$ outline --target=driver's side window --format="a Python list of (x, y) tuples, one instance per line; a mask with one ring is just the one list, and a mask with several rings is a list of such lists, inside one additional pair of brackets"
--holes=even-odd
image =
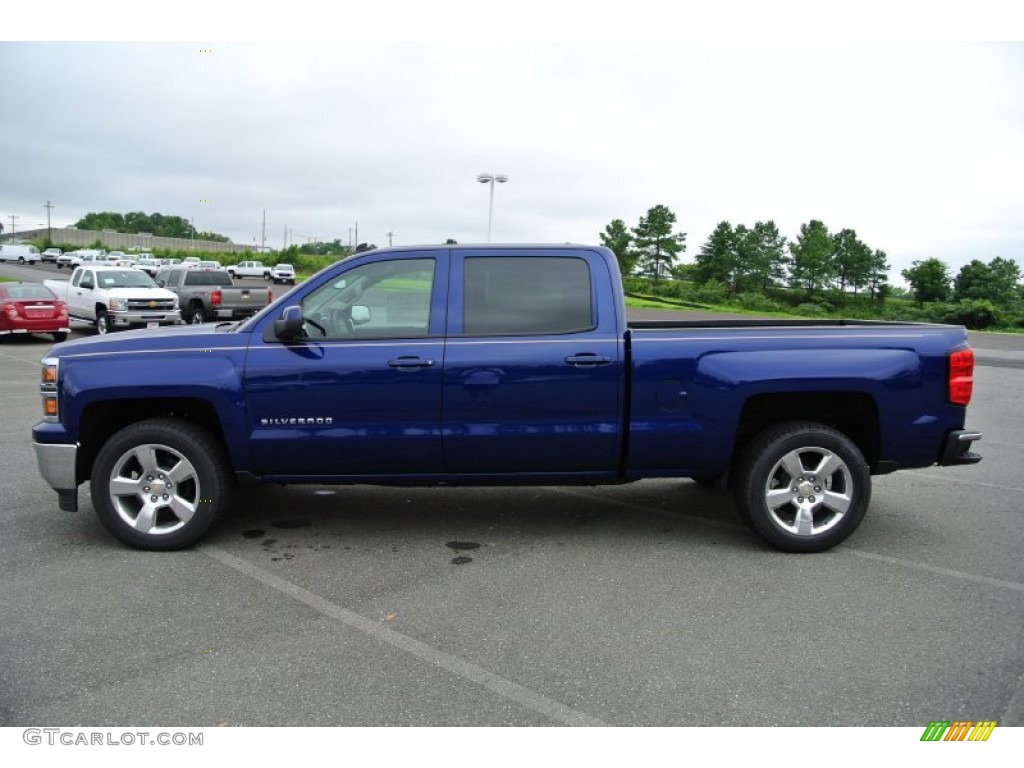
[(401, 259), (368, 263), (349, 270), (307, 296), (301, 303), (306, 335), (311, 338), (346, 339), (422, 338), (429, 334), (430, 308), (435, 267), (435, 259)]

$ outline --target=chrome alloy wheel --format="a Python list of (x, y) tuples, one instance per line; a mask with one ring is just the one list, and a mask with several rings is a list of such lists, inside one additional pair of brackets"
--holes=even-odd
[(764, 490), (764, 500), (770, 518), (780, 529), (797, 536), (813, 536), (830, 530), (840, 522), (851, 507), (853, 488), (853, 480), (849, 467), (835, 452), (825, 448), (808, 446), (793, 450), (783, 456), (770, 471)]
[(201, 498), (200, 482), (196, 468), (182, 453), (168, 446), (159, 444), (142, 444), (129, 449), (117, 459), (109, 476), (109, 496), (111, 504), (122, 521), (140, 533), (155, 535), (166, 535), (180, 530), (190, 521), (195, 513)]

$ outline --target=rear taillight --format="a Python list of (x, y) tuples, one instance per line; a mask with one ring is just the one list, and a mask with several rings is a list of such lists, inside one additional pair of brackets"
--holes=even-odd
[(5, 304), (2, 308), (2, 312), (8, 316), (9, 318), (14, 319), (18, 317), (18, 309), (17, 305), (13, 304)]
[(61, 302), (57, 303), (59, 318), (68, 318), (68, 312), (66, 304)]
[(220, 290), (215, 290), (211, 292), (211, 304), (215, 306), (219, 306), (222, 301), (222, 294)]
[(973, 388), (974, 352), (969, 348), (952, 352), (948, 357), (948, 372), (947, 385), (949, 402), (954, 405), (967, 406), (971, 400)]
[(268, 304), (273, 302), (273, 295), (272, 290), (268, 290)]

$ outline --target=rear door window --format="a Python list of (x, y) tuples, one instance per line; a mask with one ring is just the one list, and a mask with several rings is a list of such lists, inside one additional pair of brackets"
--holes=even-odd
[(590, 268), (585, 260), (578, 258), (556, 257), (488, 257), (465, 258), (463, 324), (465, 335), (569, 334), (593, 330), (594, 324)]

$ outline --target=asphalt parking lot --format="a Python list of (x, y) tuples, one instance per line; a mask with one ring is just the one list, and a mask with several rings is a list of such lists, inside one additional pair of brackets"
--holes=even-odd
[(649, 481), (613, 488), (420, 489), (265, 487), (238, 494), (233, 514), (199, 547), (180, 553), (143, 553), (124, 547), (102, 530), (83, 487), (79, 513), (63, 513), (36, 469), (29, 431), (39, 417), (38, 364), (49, 340), (24, 338), (0, 341), (0, 515), (3, 525), (0, 571), (0, 726), (128, 724), (350, 726), (767, 725), (924, 727), (930, 720), (996, 720), (1001, 725), (1024, 725), (1024, 478), (1024, 413), (1018, 403), (1024, 376), (1024, 338), (973, 334), (979, 365), (968, 425), (985, 432), (980, 466), (908, 471), (876, 479), (873, 504), (860, 529), (843, 545), (820, 555), (786, 555), (769, 549), (737, 520), (729, 496), (686, 481)]

